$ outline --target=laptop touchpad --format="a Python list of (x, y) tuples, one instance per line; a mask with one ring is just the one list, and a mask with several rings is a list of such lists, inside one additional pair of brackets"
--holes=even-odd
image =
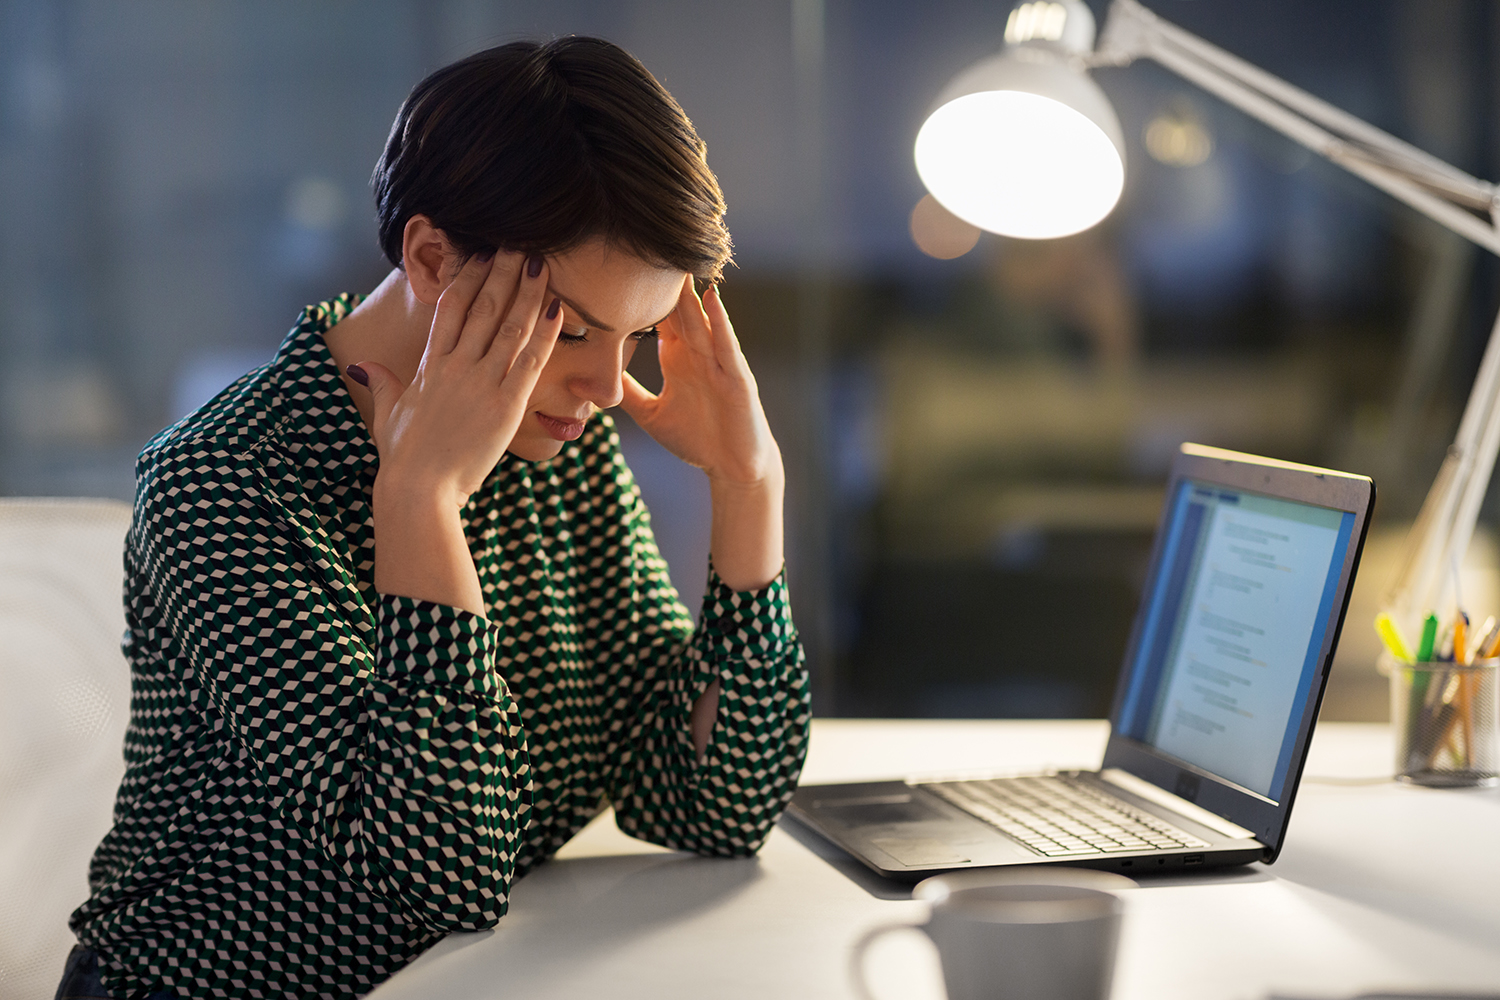
[(909, 866), (921, 866), (968, 863), (971, 859), (958, 851), (944, 841), (932, 838), (908, 837), (896, 837), (880, 838), (871, 838), (873, 844), (902, 864)]
[(840, 823), (857, 827), (879, 826), (892, 824), (926, 822), (945, 818), (942, 813), (914, 799), (909, 793), (816, 801), (814, 808)]

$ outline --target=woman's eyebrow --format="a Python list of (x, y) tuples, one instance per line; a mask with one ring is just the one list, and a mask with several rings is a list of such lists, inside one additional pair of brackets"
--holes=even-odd
[(559, 293), (549, 286), (549, 291), (560, 300), (590, 326), (603, 332), (615, 333), (614, 328), (598, 320), (575, 302)]
[[(588, 325), (603, 332), (615, 333), (614, 328), (598, 320), (575, 302), (559, 293), (549, 285), (548, 291), (559, 299), (575, 313)], [(673, 309), (655, 323), (649, 325), (646, 329), (653, 329), (672, 315), (676, 308), (674, 304)]]

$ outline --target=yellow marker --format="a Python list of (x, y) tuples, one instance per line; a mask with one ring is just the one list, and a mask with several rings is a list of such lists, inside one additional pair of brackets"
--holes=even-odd
[(1397, 626), (1389, 614), (1382, 612), (1376, 615), (1375, 627), (1382, 640), (1392, 654), (1399, 660), (1406, 663), (1414, 662), (1411, 655)]
[(1459, 611), (1456, 616), (1453, 628), (1454, 645), (1453, 660), (1460, 665), (1468, 665), (1469, 661), (1467, 643), (1467, 634), (1469, 619), (1466, 612)]

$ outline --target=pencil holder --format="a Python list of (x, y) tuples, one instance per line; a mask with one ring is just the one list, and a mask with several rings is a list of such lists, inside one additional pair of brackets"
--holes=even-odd
[(1415, 784), (1440, 787), (1466, 787), (1496, 784), (1500, 779), (1500, 658), (1480, 661), (1466, 666), (1448, 662), (1406, 664), (1385, 656), (1382, 670), (1390, 675), (1392, 720), (1396, 738), (1396, 775), (1399, 780)]

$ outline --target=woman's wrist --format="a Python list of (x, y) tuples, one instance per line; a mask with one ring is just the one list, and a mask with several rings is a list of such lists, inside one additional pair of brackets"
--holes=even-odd
[(388, 509), (461, 509), (468, 497), (455, 485), (443, 482), (441, 478), (427, 470), (404, 467), (382, 460), (373, 485), (372, 499), (376, 505), (384, 504)]
[(727, 500), (743, 501), (766, 498), (774, 500), (779, 503), (785, 492), (785, 478), (778, 465), (776, 471), (754, 480), (739, 480), (715, 477), (712, 473), (708, 476), (711, 496), (722, 496)]
[(773, 438), (768, 443), (757, 449), (754, 457), (741, 462), (725, 464), (721, 466), (705, 466), (704, 471), (708, 478), (712, 489), (725, 491), (750, 493), (768, 490), (785, 492), (785, 474), (782, 456)]

